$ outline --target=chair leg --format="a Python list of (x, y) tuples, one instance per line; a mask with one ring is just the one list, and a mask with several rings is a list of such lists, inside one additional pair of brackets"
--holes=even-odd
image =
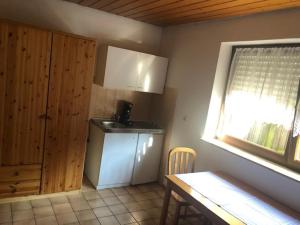
[(175, 210), (174, 219), (173, 225), (178, 225), (180, 215), (181, 207), (179, 204), (176, 204)]

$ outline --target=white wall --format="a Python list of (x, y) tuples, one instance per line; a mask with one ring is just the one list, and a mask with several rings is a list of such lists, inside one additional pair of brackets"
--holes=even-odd
[(111, 43), (125, 47), (143, 51), (156, 53), (158, 51), (160, 43), (162, 29), (156, 26), (151, 25), (111, 14), (91, 8), (81, 6), (70, 2), (59, 0), (0, 0), (0, 18), (5, 18), (42, 27), (50, 29), (58, 30), (90, 37), (96, 38), (99, 43)]
[(248, 183), (271, 196), (295, 209), (300, 210), (300, 183), (249, 161), (215, 146), (201, 141), (200, 139), (204, 131), (218, 57), (221, 42), (289, 38), (300, 38), (300, 29), (297, 21), (300, 21), (300, 10), (298, 9), (250, 16), (220, 21), (213, 21), (187, 25), (169, 27), (164, 30), (161, 51), (162, 55), (169, 57), (170, 61), (167, 82), (167, 87), (177, 89), (177, 95), (176, 106), (173, 121), (173, 127), (170, 139), (170, 146), (165, 151), (175, 146), (189, 146), (198, 150), (197, 170), (222, 170)]

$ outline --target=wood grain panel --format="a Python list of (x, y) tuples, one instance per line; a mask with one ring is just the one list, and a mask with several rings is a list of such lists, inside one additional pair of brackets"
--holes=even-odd
[(48, 87), (51, 41), (51, 32), (37, 29), (30, 27), (0, 21), (0, 119), (0, 140), (1, 166), (10, 165), (35, 164), (42, 162), (44, 136), (45, 120), (42, 116), (46, 114), (47, 91)]
[(115, 0), (98, 0), (97, 2), (91, 5), (90, 6), (97, 9), (101, 9), (101, 8), (105, 7), (111, 3), (115, 2), (113, 1)]
[(5, 197), (14, 197), (28, 195), (39, 194), (40, 186), (40, 180), (28, 180), (26, 181), (0, 182), (0, 198)]
[(45, 147), (42, 184), (42, 193), (48, 193), (78, 189), (81, 187), (84, 161), (88, 122), (88, 116), (90, 96), (95, 59), (95, 41), (82, 39), (62, 34), (54, 33), (53, 37), (50, 76), (49, 94), (47, 112)]
[[(300, 7), (299, 0), (141, 0), (137, 1), (127, 0), (81, 0), (78, 4), (95, 8), (115, 14), (132, 18), (138, 20), (157, 25), (164, 26), (176, 24), (180, 24), (227, 17), (232, 16), (239, 16), (271, 11), (292, 8), (296, 8)], [(75, 1), (73, 0), (65, 0), (68, 1)], [(216, 16), (216, 10), (218, 11)]]
[(40, 163), (35, 165), (8, 166), (0, 167), (0, 197), (13, 197), (22, 196), (26, 195), (39, 194), (40, 189), (41, 167)]
[(101, 10), (108, 11), (109, 11), (119, 8), (124, 7), (124, 6), (132, 4), (134, 2), (136, 2), (136, 0), (119, 0), (112, 2), (113, 3), (107, 5), (107, 6), (101, 8)]
[[(165, 15), (161, 17), (155, 21), (164, 21), (164, 23), (180, 21), (184, 19), (187, 20), (190, 18), (201, 17), (208, 17), (211, 15), (219, 14), (224, 15), (229, 12), (239, 12), (246, 9), (255, 9), (267, 7), (272, 5), (283, 4), (288, 4), (294, 2), (300, 3), (298, 0), (242, 0), (234, 0), (236, 1), (231, 1), (220, 4), (203, 3), (203, 7), (198, 8), (194, 9), (183, 10), (183, 11)], [(153, 18), (148, 20), (153, 22)]]
[(125, 16), (129, 16), (142, 11), (152, 10), (159, 7), (173, 3), (177, 3), (180, 1), (176, 0), (165, 0), (163, 1), (157, 1), (143, 5), (139, 7), (134, 8), (125, 12), (119, 13), (119, 15)]
[(0, 167), (0, 182), (22, 181), (27, 180), (40, 180), (41, 174), (41, 166), (40, 164), (36, 164), (34, 165), (30, 165), (12, 166), (8, 166)]
[[(159, 7), (154, 8), (150, 10), (148, 10), (140, 11), (136, 13), (131, 15), (131, 18), (135, 18), (142, 17), (157, 15), (167, 13), (174, 13), (178, 10), (182, 9), (183, 10), (187, 8), (192, 8), (193, 10), (196, 6), (199, 7), (199, 5), (205, 2), (209, 3), (208, 2), (207, 0), (183, 0), (185, 1), (175, 2), (170, 4), (166, 4)], [(225, 0), (213, 0), (215, 1), (210, 1), (211, 4), (217, 4), (218, 2), (224, 2)]]
[(191, 10), (195, 10), (197, 9), (207, 11), (206, 7), (212, 6), (216, 6), (225, 4), (229, 2), (234, 2), (231, 0), (221, 0), (207, 1), (203, 1), (199, 2), (199, 0), (193, 0), (194, 3), (187, 4), (187, 3), (188, 2), (184, 1), (179, 4), (166, 5), (163, 7), (158, 8), (154, 10), (141, 12), (131, 15), (131, 18), (134, 18), (144, 20), (151, 21), (151, 18), (158, 18), (163, 19), (161, 18), (166, 18), (170, 19), (172, 16), (176, 16), (182, 13), (187, 12)]
[(266, 0), (257, 2), (250, 5), (246, 5), (241, 2), (241, 5), (237, 5), (232, 7), (226, 8), (214, 7), (211, 11), (203, 12), (201, 16), (199, 16), (200, 13), (198, 12), (194, 14), (184, 16), (184, 18), (180, 17), (174, 17), (171, 19), (166, 19), (155, 21), (160, 24), (168, 25), (180, 23), (184, 20), (185, 21), (190, 22), (201, 21), (209, 19), (223, 18), (235, 16), (240, 16), (247, 15), (255, 13), (263, 12), (281, 9), (284, 5), (284, 7), (289, 8), (300, 7), (300, 1), (296, 0), (295, 1), (287, 0), (284, 1), (280, 0)]
[(98, 2), (98, 0), (78, 0), (78, 2), (82, 5), (86, 6), (90, 6)]
[(128, 4), (125, 6), (120, 7), (110, 11), (108, 12), (114, 13), (120, 15), (124, 13), (126, 13), (137, 8), (139, 8), (143, 6), (157, 2), (157, 0), (138, 0), (140, 1), (136, 1), (130, 4)]

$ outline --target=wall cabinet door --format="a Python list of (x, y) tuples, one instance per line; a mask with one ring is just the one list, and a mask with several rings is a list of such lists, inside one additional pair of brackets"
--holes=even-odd
[(135, 160), (135, 164), (132, 179), (132, 185), (139, 184), (153, 182), (157, 181), (159, 172), (161, 155), (163, 140), (163, 135), (159, 134), (139, 134), (137, 147)]
[(161, 94), (163, 93), (167, 70), (168, 60), (167, 58), (151, 55), (149, 54), (139, 53), (138, 57), (139, 61), (140, 73), (137, 74), (138, 78), (136, 90), (139, 91), (144, 92), (157, 93)]
[(142, 92), (157, 93), (161, 94), (163, 91), (166, 78), (168, 59), (166, 58), (144, 53), (110, 46), (102, 48), (99, 53), (99, 61), (98, 70), (94, 81), (106, 88), (138, 91)]
[(88, 122), (88, 114), (93, 72), (94, 72), (95, 52), (95, 41), (82, 39), (64, 34), (54, 33), (53, 35), (51, 59), (50, 77), (45, 141), (45, 150), (43, 167), (42, 188), (42, 193), (48, 193), (73, 190), (81, 187), (83, 172)]
[(138, 134), (126, 133), (105, 133), (105, 136), (101, 161), (99, 181), (98, 188), (104, 188), (111, 187), (124, 186), (129, 185), (131, 180), (132, 175), (137, 144)]
[(106, 65), (104, 82), (104, 86), (108, 88), (135, 90), (136, 88), (137, 79), (136, 75), (138, 70), (137, 64), (138, 56), (136, 52), (110, 46), (109, 45), (107, 51), (106, 60)]

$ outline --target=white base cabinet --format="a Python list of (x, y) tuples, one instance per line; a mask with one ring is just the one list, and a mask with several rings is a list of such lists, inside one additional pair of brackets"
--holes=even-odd
[(137, 134), (125, 133), (105, 133), (102, 157), (101, 160), (100, 173), (97, 187), (102, 188), (108, 187), (117, 186), (129, 185), (131, 181), (133, 166), (134, 168), (134, 159), (135, 155), (138, 136)]
[(163, 141), (163, 135), (159, 134), (144, 134), (142, 133), (138, 135), (138, 141), (135, 159), (133, 174), (131, 184), (136, 185), (134, 184), (139, 184), (153, 182), (157, 181), (159, 172), (160, 164), (161, 152)]
[(85, 163), (85, 174), (95, 187), (98, 189), (127, 186), (131, 184), (139, 184), (157, 181), (158, 177), (163, 139), (163, 134), (123, 133), (105, 133), (97, 126), (91, 123), (89, 138)]

